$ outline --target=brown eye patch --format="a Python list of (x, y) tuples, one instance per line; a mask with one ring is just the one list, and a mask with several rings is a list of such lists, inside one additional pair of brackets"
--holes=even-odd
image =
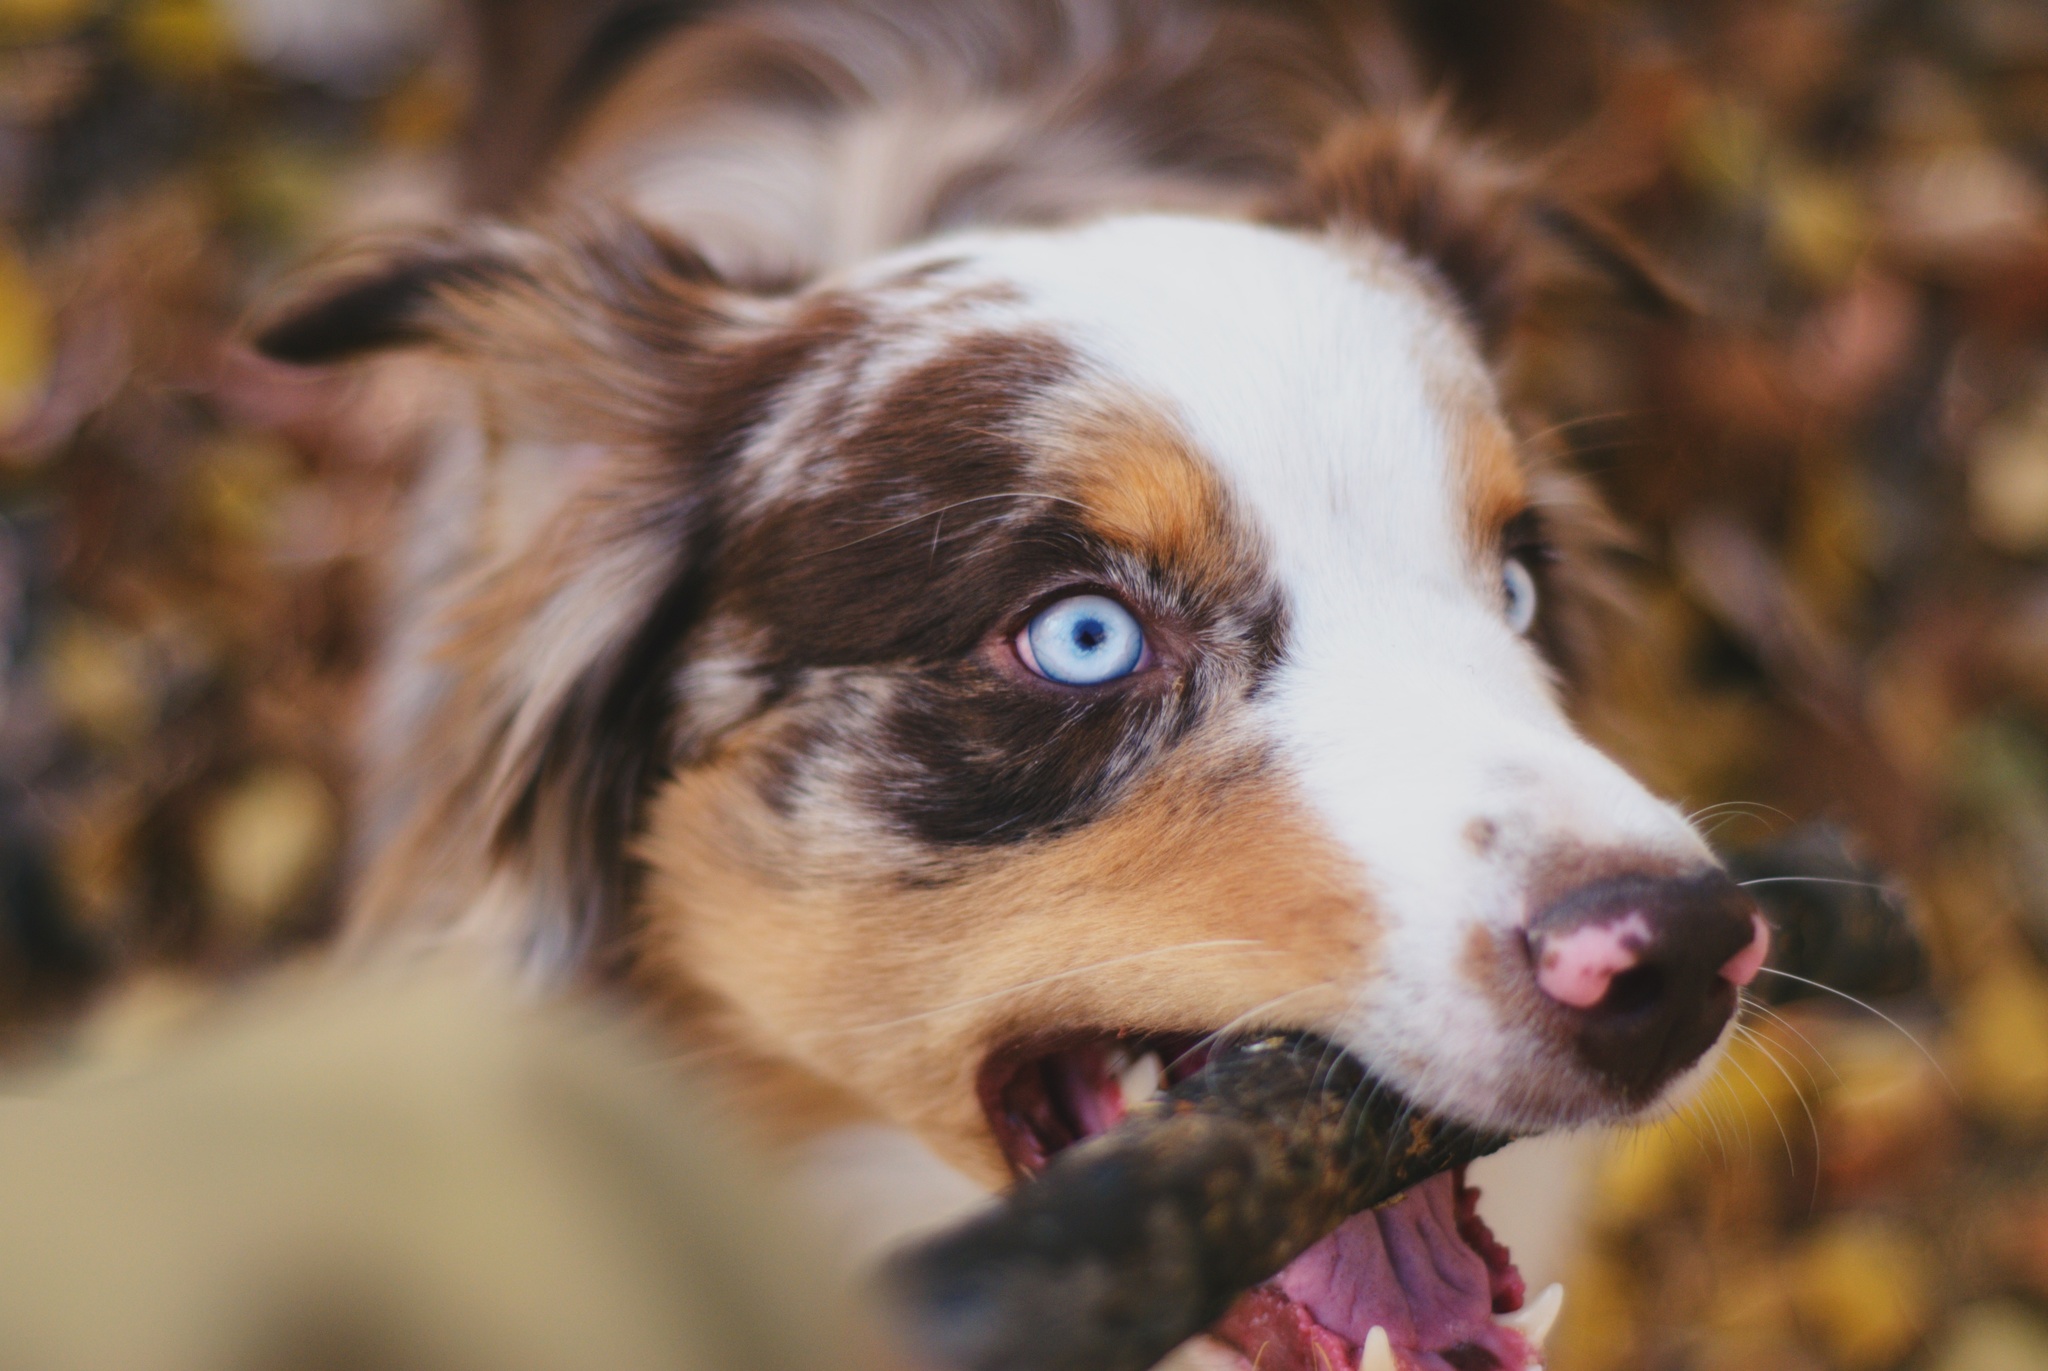
[(1064, 525), (1039, 522), (1058, 497), (1033, 487), (1022, 411), (1068, 379), (1073, 363), (1056, 343), (1036, 335), (993, 334), (968, 337), (896, 379), (846, 431), (827, 431), (787, 483), (803, 492), (770, 501), (767, 509), (731, 532), (717, 564), (718, 603), (768, 631), (777, 665), (824, 667), (952, 657), (970, 649), (986, 630), (991, 602), (1034, 562), (1054, 566), (1080, 552), (1063, 535)]
[[(786, 734), (776, 770), (782, 803), (820, 788), (812, 778), (830, 772), (839, 795), (851, 784), (863, 807), (919, 841), (942, 846), (1008, 843), (1086, 823), (1234, 689), (1250, 689), (1277, 657), (1281, 614), (1250, 539), (1233, 530), (1219, 494), (1181, 449), (1113, 440), (1104, 428), (1072, 429), (1086, 372), (1056, 340), (1027, 332), (969, 334), (897, 376), (879, 396), (846, 409), (860, 416), (800, 461), (779, 464), (790, 492), (731, 530), (715, 566), (714, 616), (747, 624), (764, 703), (790, 701), (807, 722)], [(1036, 602), (1078, 586), (1116, 595), (1172, 650), (1157, 670), (1087, 692), (1048, 688), (994, 651)]]

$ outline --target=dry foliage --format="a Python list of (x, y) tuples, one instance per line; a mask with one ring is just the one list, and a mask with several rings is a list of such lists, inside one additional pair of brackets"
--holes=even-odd
[[(2048, 1366), (2048, 344), (2048, 13), (2038, 0), (1413, 0), (1408, 5), (1466, 120), (1511, 148), (1543, 150), (1561, 179), (1639, 233), (1706, 304), (1692, 325), (1621, 321), (1593, 298), (1561, 297), (1523, 341), (1520, 387), (1643, 535), (1638, 614), (1587, 709), (1589, 728), (1738, 849), (1826, 819), (1914, 893), (1934, 959), (1933, 989), (1866, 1009), (1811, 1000), (1752, 1020), (1749, 1037), (1697, 1109), (1617, 1144), (1555, 1363), (1560, 1370), (1991, 1371)], [(234, 323), (273, 275), (367, 205), (431, 196), (462, 102), (414, 13), (311, 47), (278, 16), (375, 10), (301, 0), (0, 0), (0, 427), (12, 430), (0, 454), (0, 1023), (21, 1034), (125, 972), (231, 972), (315, 940), (329, 924), (346, 852), (346, 723), (369, 641), (370, 559), (403, 462), (381, 435), (347, 424), (347, 393), (260, 365), (233, 344)]]

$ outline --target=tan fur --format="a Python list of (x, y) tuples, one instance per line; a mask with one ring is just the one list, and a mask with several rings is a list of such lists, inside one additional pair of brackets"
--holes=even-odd
[(1070, 435), (1055, 441), (1047, 470), (1085, 509), (1085, 522), (1113, 542), (1163, 565), (1182, 567), (1196, 576), (1222, 579), (1244, 563), (1244, 534), (1230, 520), (1227, 498), (1212, 469), (1202, 462), (1168, 422), (1126, 399), (1115, 410), (1078, 422)]
[(1203, 1033), (1229, 1021), (1332, 1025), (1373, 948), (1350, 931), (1370, 928), (1362, 879), (1330, 842), (1303, 824), (1304, 807), (1225, 734), (1188, 745), (1112, 815), (1073, 834), (1016, 852), (991, 853), (939, 887), (903, 883), (883, 840), (852, 833), (832, 839), (776, 816), (760, 801), (759, 740), (736, 738), (717, 761), (680, 776), (658, 795), (641, 852), (653, 870), (644, 953), (665, 993), (711, 996), (695, 1026), (751, 1054), (798, 1063), (918, 1133), (969, 1174), (994, 1186), (1009, 1174), (981, 1116), (974, 1075), (987, 1052), (1019, 1033), (1033, 1038), (1119, 1026)]
[(1473, 414), (1463, 427), (1462, 439), (1454, 448), (1463, 489), (1463, 503), (1467, 513), (1467, 532), (1474, 548), (1489, 561), (1499, 550), (1500, 533), (1505, 525), (1529, 506), (1530, 492), (1527, 465), (1515, 439), (1489, 409)]

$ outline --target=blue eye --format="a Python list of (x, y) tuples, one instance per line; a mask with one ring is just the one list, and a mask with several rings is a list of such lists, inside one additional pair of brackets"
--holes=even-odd
[(1018, 652), (1028, 667), (1043, 678), (1063, 684), (1081, 686), (1102, 684), (1131, 674), (1140, 664), (1146, 647), (1143, 632), (1136, 618), (1118, 602), (1101, 595), (1077, 595), (1060, 600), (1036, 615), (1018, 637)]
[(1509, 557), (1503, 565), (1503, 589), (1508, 623), (1515, 633), (1525, 636), (1534, 625), (1538, 606), (1537, 586), (1532, 573), (1520, 558)]

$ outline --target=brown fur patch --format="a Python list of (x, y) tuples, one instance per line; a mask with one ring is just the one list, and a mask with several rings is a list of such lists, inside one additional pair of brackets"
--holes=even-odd
[(1452, 132), (1439, 112), (1401, 116), (1361, 115), (1336, 124), (1305, 162), (1300, 180), (1268, 211), (1275, 222), (1295, 227), (1374, 232), (1390, 239), (1441, 276), (1463, 307), (1486, 353), (1498, 356), (1538, 286), (1570, 266), (1605, 281), (1633, 306), (1654, 314), (1683, 314), (1692, 308), (1688, 296), (1623, 232), (1598, 213), (1559, 197), (1527, 172)]
[(1521, 179), (1506, 167), (1449, 135), (1438, 117), (1364, 117), (1339, 124), (1305, 163), (1300, 181), (1272, 210), (1275, 221), (1295, 227), (1373, 232), (1385, 236), (1440, 273), (1467, 315), (1485, 350), (1494, 352), (1504, 341), (1521, 305), (1528, 227)]

